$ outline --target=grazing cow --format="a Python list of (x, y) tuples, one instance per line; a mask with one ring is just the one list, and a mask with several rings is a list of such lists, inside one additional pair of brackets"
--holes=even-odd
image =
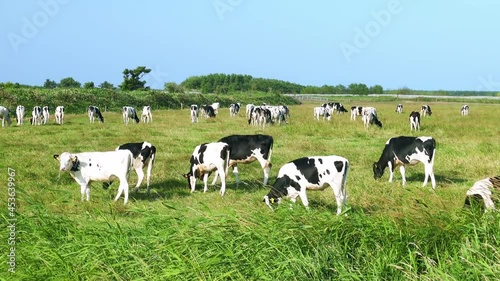
[(406, 185), (405, 170), (405, 165), (414, 165), (420, 162), (424, 164), (425, 178), (423, 184), (424, 187), (427, 183), (429, 176), (434, 190), (436, 185), (434, 174), (434, 161), (436, 149), (436, 141), (431, 137), (422, 136), (420, 137), (402, 136), (399, 137), (395, 137), (388, 140), (378, 162), (374, 162), (373, 166), (374, 178), (376, 179), (381, 178), (386, 167), (388, 167), (390, 173), (389, 182), (392, 182), (394, 169), (395, 170), (396, 166), (400, 166), (400, 172), (402, 176), (402, 184)]
[(251, 114), (249, 121), (248, 119), (248, 124), (258, 126), (263, 129), (265, 128), (266, 123), (271, 123), (272, 119), (271, 112), (269, 109), (262, 107), (254, 107), (252, 110), (250, 116)]
[(213, 109), (215, 115), (219, 114), (218, 113), (218, 111), (220, 107), (220, 103), (218, 102), (214, 103), (212, 103), (211, 106)]
[(335, 107), (334, 107), (337, 112), (337, 114), (342, 114), (348, 112), (348, 111), (344, 106), (342, 103), (334, 103), (335, 105)]
[[(494, 201), (498, 201), (498, 194), (495, 194), (496, 192), (500, 192), (500, 176), (496, 176), (494, 177), (486, 178), (478, 181), (474, 183), (473, 187), (469, 189), (466, 193), (467, 196), (464, 204), (470, 207), (472, 198), (476, 198), (484, 202), (485, 211), (495, 209)], [(493, 194), (494, 198), (491, 198)], [(493, 190), (495, 193), (492, 193)]]
[(64, 116), (64, 106), (57, 106), (55, 112), (55, 118), (56, 124), (63, 124)]
[(420, 130), (420, 113), (417, 111), (412, 111), (410, 114), (409, 118), (410, 124), (410, 130), (416, 130), (414, 131)]
[(1, 106), (0, 107), (0, 117), (2, 120), (2, 127), (5, 127), (5, 121), (10, 126), (12, 122), (10, 116), (8, 108)]
[(190, 113), (191, 121), (192, 123), (196, 123), (198, 122), (198, 118), (199, 112), (198, 105), (194, 104), (193, 103), (190, 107)]
[(99, 118), (99, 121), (103, 123), (104, 123), (104, 119), (101, 113), (99, 108), (96, 106), (89, 106), (88, 109), (88, 114), (90, 121), (90, 123), (94, 123), (95, 117)]
[(201, 109), (202, 111), (203, 116), (205, 116), (205, 118), (215, 118), (217, 113), (215, 112), (214, 108), (210, 105), (202, 105)]
[(251, 115), (251, 113), (254, 107), (255, 107), (254, 104), (247, 104), (246, 107), (246, 118), (250, 119)]
[(25, 114), (25, 107), (22, 105), (18, 105), (16, 109), (16, 114), (17, 124), (18, 126), (23, 125), (24, 116)]
[(214, 143), (206, 143), (196, 146), (190, 159), (190, 169), (188, 173), (183, 175), (187, 180), (192, 193), (195, 191), (196, 182), (196, 178), (203, 179), (204, 185), (204, 193), (208, 190), (207, 184), (208, 182), (208, 176), (215, 171), (221, 178), (221, 186), (220, 193), (222, 197), (225, 193), (226, 183), (226, 177), (228, 170), (229, 159), (231, 148), (227, 143), (219, 142)]
[(468, 115), (469, 111), (469, 106), (467, 105), (463, 105), (461, 109), (461, 115), (464, 116)]
[(398, 104), (395, 110), (395, 112), (400, 114), (403, 113), (403, 106), (402, 104)]
[(285, 122), (287, 123), (289, 122), (285, 120), (290, 120), (290, 108), (289, 110), (288, 106), (284, 105), (279, 107), (281, 108), (280, 109), (283, 113), (284, 114)]
[(294, 160), (286, 164), (280, 168), (277, 178), (271, 190), (264, 198), (264, 202), (272, 209), (271, 203), (280, 203), (282, 197), (289, 197), (294, 204), (296, 202), (296, 198), (299, 197), (306, 208), (309, 204), (305, 190), (324, 190), (329, 185), (333, 190), (337, 205), (337, 216), (342, 212), (342, 208), (347, 202), (346, 183), (348, 174), (350, 167), (349, 161), (345, 158), (338, 156), (330, 155), (332, 156), (323, 156), (305, 157)]
[(152, 113), (151, 106), (144, 106), (142, 111), (141, 118), (144, 123), (148, 123), (152, 122)]
[(156, 155), (156, 147), (148, 142), (141, 142), (139, 143), (128, 143), (118, 146), (115, 150), (128, 150), (132, 153), (134, 161), (133, 166), (138, 177), (138, 181), (133, 192), (137, 192), (144, 178), (144, 174), (143, 170), (147, 165), (147, 175), (146, 179), (147, 185), (147, 194), (150, 194), (150, 182), (151, 174), (155, 159)]
[(44, 106), (42, 109), (42, 122), (43, 124), (47, 124), (48, 120), (49, 122), (50, 113), (49, 108), (48, 106)]
[(41, 125), (42, 121), (42, 108), (39, 106), (35, 106), (33, 107), (31, 123), (33, 125)]
[(432, 113), (431, 109), (429, 105), (422, 105), (421, 109), (421, 113), (420, 111), (422, 117), (424, 117), (428, 115), (429, 116), (433, 115), (432, 114)]
[[(273, 145), (273, 140), (272, 136), (259, 134), (257, 135), (231, 135), (220, 139), (219, 142), (227, 143), (231, 148), (229, 167), (233, 167), (233, 172), (237, 185), (241, 182), (238, 175), (238, 163), (243, 164), (248, 164), (257, 160), (264, 172), (264, 176), (263, 185), (267, 185), (271, 168), (272, 166), (271, 160)], [(217, 178), (217, 173), (212, 183), (213, 185)]]
[(363, 108), (364, 107), (358, 106), (352, 106), (351, 109), (351, 120), (356, 120), (356, 116), (362, 116)]
[(364, 107), (362, 110), (362, 119), (364, 124), (366, 128), (368, 128), (370, 124), (375, 124), (381, 128), (382, 128), (382, 124), (378, 119), (377, 112), (375, 108), (373, 107)]
[(136, 111), (134, 107), (126, 106), (125, 105), (122, 109), (122, 114), (124, 123), (127, 125), (128, 125), (129, 121), (130, 118), (134, 119), (137, 124), (138, 122), (139, 124), (140, 120), (137, 115)]
[(128, 203), (129, 186), (127, 180), (128, 174), (133, 162), (133, 154), (128, 150), (120, 150), (118, 151), (96, 152), (86, 152), (73, 154), (68, 152), (64, 152), (60, 155), (56, 154), (53, 157), (60, 162), (60, 171), (69, 171), (70, 174), (81, 187), (81, 200), (83, 201), (85, 195), (88, 202), (90, 199), (90, 184), (95, 181), (108, 183), (108, 185), (116, 179), (118, 179), (120, 183), (117, 194), (114, 200), (116, 202), (123, 192), (124, 196), (124, 204)]
[(229, 107), (230, 117), (236, 116), (239, 112), (241, 106), (240, 103), (231, 103)]
[(323, 115), (323, 120), (327, 119), (329, 122), (331, 119), (332, 114), (332, 110), (331, 108), (319, 107), (315, 107), (313, 108), (314, 118), (315, 120), (319, 120), (321, 115), (322, 117)]

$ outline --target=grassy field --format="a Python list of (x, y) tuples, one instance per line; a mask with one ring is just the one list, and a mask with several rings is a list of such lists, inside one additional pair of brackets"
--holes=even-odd
[[(497, 280), (500, 275), (500, 219), (496, 212), (483, 215), (462, 208), (466, 191), (476, 180), (500, 174), (500, 121), (498, 104), (470, 104), (470, 116), (460, 116), (460, 103), (429, 103), (434, 111), (432, 117), (423, 119), (420, 133), (409, 133), (408, 112), (421, 108), (421, 102), (403, 101), (406, 110), (401, 116), (394, 112), (396, 102), (345, 104), (376, 107), (384, 127), (364, 129), (360, 119), (351, 122), (348, 114), (336, 115), (329, 121), (313, 121), (313, 103), (291, 106), (292, 118), (287, 126), (268, 126), (263, 130), (248, 125), (243, 112), (237, 118), (229, 118), (228, 108), (223, 108), (215, 120), (200, 119), (199, 124), (190, 124), (189, 109), (153, 111), (154, 123), (124, 125), (119, 112), (104, 112), (106, 123), (89, 124), (86, 115), (67, 115), (63, 126), (54, 125), (53, 115), (49, 125), (37, 127), (29, 125), (2, 128), (0, 134), (1, 173), (0, 182), (8, 189), (8, 168), (15, 169), (15, 273), (8, 273), (11, 231), (7, 204), (2, 203), (0, 212), (4, 226), (0, 229), (2, 258), (0, 276), (3, 280), (356, 280)], [(287, 162), (303, 156), (338, 155), (348, 158), (352, 166), (347, 183), (349, 203), (345, 216), (335, 216), (336, 206), (331, 189), (308, 193), (311, 208), (307, 211), (299, 201), (291, 210), (286, 202), (273, 212), (261, 201), (269, 188), (261, 186), (263, 174), (257, 163), (239, 166), (241, 183), (237, 188), (230, 173), (225, 197), (219, 195), (219, 186), (210, 186), (207, 193), (202, 193), (202, 183), (198, 181), (197, 192), (191, 194), (182, 174), (188, 172), (190, 155), (196, 145), (217, 140), (225, 135), (266, 133), (275, 137), (270, 184), (272, 184), (279, 168)], [(120, 143), (150, 141), (158, 147), (157, 158), (153, 172), (151, 196), (145, 195), (145, 186), (123, 207), (123, 200), (112, 203), (118, 183), (105, 190), (98, 184), (93, 185), (90, 202), (81, 202), (79, 187), (68, 173), (58, 172), (58, 163), (51, 156), (65, 151), (74, 152), (114, 150)], [(437, 140), (435, 167), (437, 187), (434, 192), (429, 184), (423, 188), (423, 164), (407, 168), (407, 185), (403, 187), (398, 170), (394, 182), (388, 183), (388, 171), (379, 181), (373, 178), (372, 163), (378, 159), (387, 139), (399, 135), (432, 136)], [(136, 175), (132, 172), (128, 183), (135, 185)], [(2, 202), (7, 202), (8, 195), (4, 193)]]

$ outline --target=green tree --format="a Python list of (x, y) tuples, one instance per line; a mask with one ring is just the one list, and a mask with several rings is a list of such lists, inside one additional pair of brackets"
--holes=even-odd
[(368, 95), (369, 91), (368, 87), (365, 84), (361, 83), (351, 83), (348, 87), (349, 94), (358, 95)]
[(136, 68), (132, 70), (133, 69), (125, 69), (123, 72), (123, 77), (124, 79), (120, 86), (120, 89), (125, 90), (149, 89), (149, 87), (145, 87), (145, 85), (146, 81), (141, 81), (142, 77), (147, 74), (151, 72), (151, 69), (149, 69), (144, 66), (140, 66)]
[(83, 88), (87, 89), (91, 89), (95, 87), (94, 82), (91, 81), (89, 82), (84, 83)]
[(102, 82), (99, 86), (99, 88), (106, 89), (114, 89), (114, 85), (113, 84), (108, 82), (109, 81), (106, 81)]
[(81, 83), (75, 80), (71, 77), (67, 77), (60, 80), (59, 87), (62, 88), (79, 88), (81, 87)]
[(380, 95), (384, 93), (383, 88), (381, 85), (375, 85), (370, 87), (369, 92), (371, 94), (376, 94)]
[(43, 87), (46, 88), (52, 89), (57, 87), (57, 83), (55, 81), (48, 79), (46, 79), (44, 83)]

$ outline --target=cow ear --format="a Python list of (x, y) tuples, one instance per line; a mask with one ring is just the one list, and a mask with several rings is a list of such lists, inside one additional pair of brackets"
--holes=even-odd
[(70, 158), (72, 162), (76, 162), (78, 159), (78, 157), (76, 156), (71, 156)]
[(58, 154), (54, 154), (53, 156), (55, 160), (60, 161), (60, 158)]

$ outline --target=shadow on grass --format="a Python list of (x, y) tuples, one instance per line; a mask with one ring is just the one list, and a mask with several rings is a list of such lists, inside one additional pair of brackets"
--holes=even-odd
[[(438, 173), (440, 174), (435, 174), (435, 178), (437, 186), (438, 185), (446, 185), (462, 183), (469, 181), (469, 179), (465, 179), (460, 177), (458, 172), (454, 171), (445, 171), (443, 172)], [(406, 176), (407, 182), (419, 181), (423, 182), (425, 175), (424, 173), (412, 172), (414, 173), (408, 174)], [(429, 181), (430, 183), (430, 178)]]

